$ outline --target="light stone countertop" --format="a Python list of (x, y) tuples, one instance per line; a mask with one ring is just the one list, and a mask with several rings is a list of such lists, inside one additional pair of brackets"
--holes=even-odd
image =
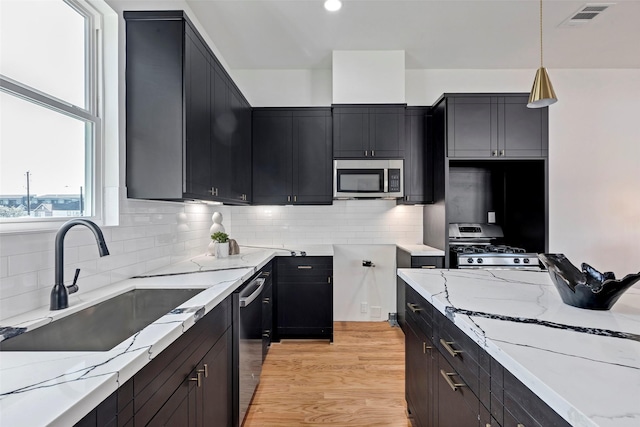
[(414, 244), (413, 245), (409, 244), (398, 244), (397, 247), (402, 250), (409, 253), (412, 256), (444, 256), (445, 254), (443, 250), (437, 249), (426, 245)]
[(573, 307), (563, 303), (547, 272), (540, 271), (488, 270), (434, 270), (398, 269), (398, 275), (515, 376), (573, 426), (630, 427), (640, 426), (640, 286), (631, 287), (609, 311), (587, 310)]
[(202, 256), (167, 267), (141, 277), (133, 278), (89, 292), (79, 292), (70, 296), (70, 308), (53, 312), (44, 307), (1, 322), (0, 329), (3, 335), (11, 332), (11, 328), (36, 328), (133, 289), (152, 288), (202, 288), (205, 289), (178, 307), (187, 309), (181, 312), (167, 314), (107, 352), (22, 352), (0, 351), (0, 426), (70, 426), (76, 423), (141, 369), (161, 351), (167, 347), (195, 323), (197, 310), (208, 313), (275, 256), (279, 255), (279, 251), (241, 247), (241, 253), (224, 259)]

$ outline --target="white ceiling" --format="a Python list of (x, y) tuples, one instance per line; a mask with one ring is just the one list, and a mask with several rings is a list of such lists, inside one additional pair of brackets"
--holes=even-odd
[[(324, 0), (186, 0), (232, 69), (331, 69), (331, 50), (404, 50), (407, 69), (488, 69), (537, 68), (539, 64), (539, 2), (535, 0), (506, 0), (498, 1), (476, 0), (344, 0), (340, 12), (327, 12), (323, 7)], [(588, 24), (577, 28), (564, 28), (558, 26), (585, 5), (586, 1), (560, 0), (544, 0), (544, 65), (550, 69), (569, 68), (640, 68), (640, 0), (614, 0), (615, 4)]]

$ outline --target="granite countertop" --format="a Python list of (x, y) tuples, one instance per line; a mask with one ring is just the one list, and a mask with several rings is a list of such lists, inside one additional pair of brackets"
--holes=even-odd
[(413, 245), (409, 244), (398, 244), (397, 247), (402, 250), (409, 253), (412, 256), (444, 256), (445, 254), (443, 250), (437, 249), (426, 245), (414, 244)]
[(610, 311), (595, 311), (576, 308), (563, 303), (547, 272), (503, 270), (434, 270), (398, 269), (398, 275), (430, 302), (507, 369), (573, 426), (630, 427), (640, 426), (640, 286), (636, 285), (627, 291)]
[(79, 292), (70, 296), (70, 305), (68, 309), (53, 312), (43, 308), (0, 322), (0, 333), (4, 335), (12, 333), (12, 328), (35, 328), (130, 290), (146, 288), (201, 288), (205, 289), (178, 307), (185, 309), (167, 314), (109, 351), (99, 352), (20, 352), (0, 351), (0, 426), (69, 426), (75, 424), (193, 325), (203, 312), (208, 313), (276, 255), (286, 255), (279, 250), (241, 247), (241, 253), (225, 259), (202, 256), (167, 267), (146, 275), (133, 278), (92, 291), (83, 292), (81, 283)]

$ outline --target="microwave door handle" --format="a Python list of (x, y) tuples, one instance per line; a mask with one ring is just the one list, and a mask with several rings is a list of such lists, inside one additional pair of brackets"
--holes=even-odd
[(388, 168), (384, 168), (383, 171), (383, 180), (384, 178), (383, 185), (383, 193), (388, 193)]

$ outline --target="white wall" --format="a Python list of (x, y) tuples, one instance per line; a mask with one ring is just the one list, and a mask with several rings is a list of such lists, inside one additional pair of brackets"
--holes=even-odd
[[(576, 263), (586, 262), (601, 270), (609, 270), (622, 275), (640, 270), (640, 127), (637, 123), (638, 97), (640, 93), (640, 70), (559, 70), (550, 69), (549, 73), (560, 101), (550, 107), (549, 120), (550, 155), (549, 160), (550, 196), (550, 251), (564, 253)], [(431, 105), (444, 92), (529, 92), (536, 71), (532, 70), (406, 70), (406, 101), (408, 105)], [(265, 105), (285, 106), (290, 97), (280, 92), (296, 93), (295, 105), (304, 105), (312, 99), (305, 100), (303, 95), (312, 87), (328, 86), (324, 75), (321, 82), (305, 81), (303, 86), (288, 85), (288, 91), (272, 92), (269, 99), (259, 99)], [(251, 82), (264, 81), (265, 71), (244, 69), (240, 74), (246, 88), (252, 90)], [(287, 84), (286, 75), (269, 69), (268, 75), (278, 86)]]

